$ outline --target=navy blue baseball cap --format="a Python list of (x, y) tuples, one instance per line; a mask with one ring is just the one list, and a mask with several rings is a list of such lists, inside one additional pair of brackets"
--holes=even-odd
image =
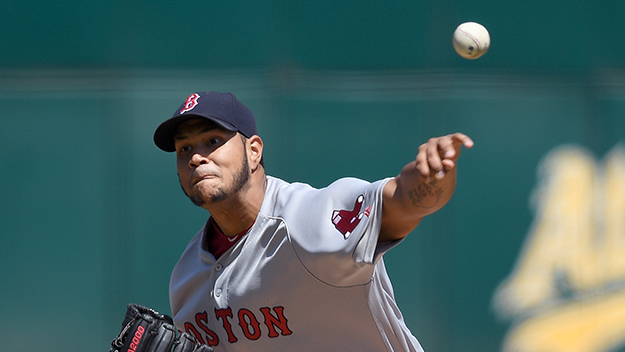
[(204, 118), (214, 122), (225, 129), (239, 132), (248, 138), (257, 134), (257, 129), (254, 115), (251, 110), (243, 104), (231, 93), (207, 92), (197, 92), (190, 95), (181, 106), (177, 109), (172, 117), (159, 125), (154, 134), (154, 141), (157, 147), (167, 152), (174, 152), (175, 148), (174, 137), (180, 124), (192, 118)]

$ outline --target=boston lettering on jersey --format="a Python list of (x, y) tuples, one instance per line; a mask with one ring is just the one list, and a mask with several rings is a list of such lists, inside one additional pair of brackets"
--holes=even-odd
[[(288, 321), (284, 313), (284, 307), (278, 306), (273, 308), (265, 307), (260, 308), (258, 315), (248, 309), (244, 308), (239, 309), (235, 317), (231, 307), (214, 310), (214, 319), (222, 324), (220, 326), (227, 335), (229, 343), (234, 343), (238, 341), (241, 336), (249, 340), (258, 340), (262, 335), (263, 331), (266, 327), (268, 337), (273, 338), (290, 335), (293, 333), (288, 326)], [(185, 322), (184, 326), (187, 333), (191, 334), (196, 337), (198, 342), (212, 346), (217, 346), (220, 342), (218, 334), (207, 327), (209, 317), (208, 313), (205, 311), (195, 314), (195, 322)], [(233, 327), (233, 323), (238, 324), (238, 328)]]

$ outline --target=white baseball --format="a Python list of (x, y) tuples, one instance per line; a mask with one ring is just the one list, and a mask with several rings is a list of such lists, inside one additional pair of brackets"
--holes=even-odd
[(490, 44), (490, 36), (488, 30), (480, 24), (475, 22), (466, 22), (459, 25), (454, 32), (453, 37), (453, 47), (460, 56), (467, 59), (476, 59), (484, 55), (488, 51)]

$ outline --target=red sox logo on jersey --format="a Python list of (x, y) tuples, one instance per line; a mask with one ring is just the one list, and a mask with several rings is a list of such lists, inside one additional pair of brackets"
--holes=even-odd
[(198, 100), (200, 96), (199, 94), (195, 93), (194, 93), (187, 98), (184, 104), (182, 109), (180, 111), (181, 114), (185, 112), (189, 111), (196, 107), (198, 104)]
[(353, 210), (334, 210), (331, 219), (336, 228), (342, 233), (345, 239), (349, 238), (349, 237), (355, 228), (360, 222), (363, 216), (370, 216), (370, 207), (367, 207), (362, 213), (361, 211), (364, 200), (364, 195), (359, 195), (356, 200), (354, 206)]

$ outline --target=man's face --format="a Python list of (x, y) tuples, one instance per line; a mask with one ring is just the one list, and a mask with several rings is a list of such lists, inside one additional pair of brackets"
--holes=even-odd
[(193, 203), (201, 207), (219, 202), (229, 198), (246, 187), (250, 178), (250, 170), (247, 158), (246, 147), (244, 140), (238, 137), (238, 133), (220, 128), (215, 124), (205, 119), (192, 119), (181, 124), (175, 136), (178, 176), (183, 190)]

